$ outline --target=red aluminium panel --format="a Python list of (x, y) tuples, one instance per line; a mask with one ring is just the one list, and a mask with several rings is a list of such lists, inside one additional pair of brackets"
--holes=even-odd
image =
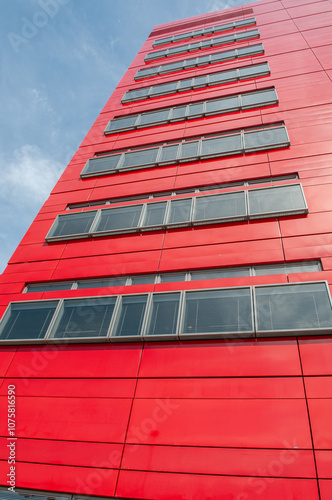
[(319, 499), (316, 480), (304, 479), (271, 479), (235, 476), (227, 476), (176, 474), (167, 474), (166, 479), (163, 473), (153, 473), (126, 471), (120, 471), (119, 480), (116, 493), (119, 497), (143, 499), (166, 500), (180, 500), (184, 498), (188, 500), (196, 500), (206, 498), (210, 500), (230, 499), (243, 500), (275, 500), (288, 499), (315, 500)]
[(159, 471), (198, 474), (213, 474), (243, 476), (305, 477), (316, 477), (313, 452), (308, 450), (288, 449), (280, 450), (232, 448), (167, 446), (132, 445), (126, 445), (122, 465), (122, 469), (157, 472)]
[(277, 340), (247, 340), (241, 341), (237, 340), (223, 341), (193, 341), (173, 343), (156, 343), (145, 345), (139, 375), (141, 377), (221, 377), (284, 376), (301, 375), (301, 371), (296, 340), (279, 339)]
[(307, 411), (305, 400), (279, 399), (267, 399), (263, 400), (241, 399), (224, 400), (208, 399), (203, 400), (195, 399), (135, 399), (133, 406), (126, 442), (136, 444), (137, 441), (148, 444), (199, 446), (275, 448), (288, 448), (292, 445), (301, 448), (311, 448), (311, 441)]

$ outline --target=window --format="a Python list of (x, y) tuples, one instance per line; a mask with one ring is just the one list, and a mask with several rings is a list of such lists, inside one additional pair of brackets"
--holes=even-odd
[(257, 330), (258, 334), (265, 332), (272, 332), (278, 334), (287, 334), (296, 331), (309, 334), (317, 330), (332, 329), (332, 316), (330, 299), (326, 283), (303, 283), (299, 284), (291, 284), (268, 286), (255, 286), (257, 325)]
[(264, 49), (262, 44), (257, 44), (247, 47), (243, 47), (209, 55), (205, 55), (194, 58), (174, 62), (167, 64), (151, 67), (149, 67), (138, 70), (134, 78), (136, 80), (147, 78), (153, 76), (160, 75), (200, 66), (233, 59), (246, 57), (250, 55), (264, 54)]
[(151, 311), (149, 315), (149, 320), (146, 335), (151, 336), (153, 340), (170, 338), (177, 336), (177, 330), (179, 309), (180, 293), (161, 293), (159, 294), (153, 294), (152, 300)]
[(57, 305), (57, 301), (47, 301), (41, 302), (12, 303), (7, 310), (4, 320), (1, 322), (0, 333), (0, 338), (3, 340), (30, 340), (43, 339), (49, 326)]
[(277, 104), (278, 100), (275, 89), (268, 89), (266, 90), (260, 90), (244, 94), (187, 104), (171, 108), (166, 108), (158, 110), (130, 116), (114, 118), (108, 124), (104, 132), (107, 135), (127, 130), (131, 130), (164, 124), (189, 119), (193, 119), (205, 116), (231, 112), (263, 106)]
[(85, 208), (93, 206), (97, 206), (108, 205), (123, 202), (139, 200), (145, 200), (163, 197), (176, 196), (191, 193), (205, 192), (242, 186), (246, 186), (258, 184), (266, 184), (273, 185), (274, 183), (291, 180), (298, 179), (298, 174), (291, 174), (284, 176), (279, 176), (241, 181), (211, 185), (205, 186), (205, 185), (193, 188), (189, 188), (173, 191), (166, 191), (157, 193), (137, 195), (128, 197), (115, 198), (97, 201), (91, 201), (84, 203), (80, 203), (68, 205), (67, 210), (71, 210), (81, 208)]
[(71, 300), (64, 300), (56, 321), (51, 331), (50, 338), (56, 339), (60, 339), (94, 337), (106, 337), (114, 308), (115, 304), (115, 298), (106, 298), (83, 299)]
[(200, 270), (196, 270), (173, 273), (154, 274), (107, 278), (82, 280), (67, 282), (59, 282), (39, 284), (28, 284), (23, 292), (31, 293), (41, 291), (88, 289), (93, 288), (101, 288), (162, 283), (166, 283), (186, 281), (208, 280), (234, 278), (239, 277), (258, 276), (280, 274), (306, 273), (323, 271), (320, 261), (307, 261), (305, 262), (281, 263), (250, 266), (242, 266), (231, 268), (220, 268)]
[(191, 292), (187, 292), (184, 311), (183, 335), (190, 337), (200, 335), (207, 337), (224, 333), (236, 333), (253, 332), (252, 303), (250, 288), (244, 288), (242, 289), (212, 290), (207, 290)]
[[(54, 492), (50, 493), (35, 492), (30, 490), (22, 490), (13, 492), (8, 490), (8, 488), (4, 488), (0, 487), (1, 500), (73, 500), (79, 500), (75, 496), (75, 499), (70, 495), (55, 493)], [(89, 500), (86, 497), (85, 500)]]
[(97, 213), (96, 211), (90, 211), (88, 212), (82, 212), (79, 217), (75, 214), (62, 216), (57, 217), (55, 223), (49, 236), (54, 236), (63, 237), (71, 235), (73, 238), (75, 235), (80, 236), (83, 234), (87, 234), (89, 231)]
[(201, 76), (152, 86), (134, 90), (130, 90), (125, 93), (121, 102), (126, 103), (147, 99), (179, 92), (188, 91), (192, 89), (223, 84), (251, 78), (265, 76), (270, 74), (268, 63), (255, 64), (248, 66), (223, 71)]
[(259, 31), (256, 29), (241, 32), (216, 38), (211, 38), (207, 40), (199, 42), (196, 42), (184, 45), (177, 45), (168, 49), (158, 51), (154, 51), (148, 54), (147, 55), (144, 60), (147, 62), (162, 58), (194, 51), (213, 47), (235, 42), (251, 39), (258, 38), (259, 36)]
[[(92, 225), (93, 231), (82, 233), (81, 237), (96, 236), (121, 233), (128, 233), (138, 230), (155, 230), (165, 227), (171, 227), (180, 223), (185, 226), (196, 224), (216, 223), (250, 219), (303, 214), (308, 212), (301, 184), (290, 185), (264, 188), (210, 195), (203, 195), (180, 200), (172, 200), (161, 202), (153, 202), (143, 205), (132, 205), (121, 207), (101, 209), (97, 212), (94, 211), (96, 220)], [(63, 235), (57, 233), (58, 221), (59, 216), (63, 219), (67, 217), (79, 219), (89, 212), (79, 212), (58, 216), (46, 237), (47, 242), (72, 239), (70, 234)], [(76, 239), (80, 236), (76, 232), (71, 236)], [(249, 196), (249, 213), (247, 210), (248, 198)]]
[[(193, 160), (244, 153), (248, 153), (257, 150), (266, 150), (289, 146), (290, 142), (288, 136), (287, 131), (284, 125), (268, 125), (254, 129), (243, 130), (235, 133), (225, 133), (218, 136), (209, 136), (203, 137), (197, 140), (189, 139), (182, 142), (170, 144), (166, 143), (161, 146), (149, 147), (143, 150), (136, 150), (104, 156), (102, 164), (99, 163), (100, 156), (89, 159), (86, 163), (81, 173), (81, 177), (87, 177), (105, 174), (110, 174), (124, 170), (147, 168), (160, 165)], [(111, 168), (108, 168), (107, 159), (110, 159)], [(114, 168), (114, 156), (116, 159), (116, 165)], [(62, 230), (66, 232), (66, 227)], [(78, 228), (78, 232), (82, 228)]]
[[(0, 328), (0, 341), (7, 343), (16, 343), (70, 341), (80, 342), (84, 341), (159, 340), (176, 337), (184, 338), (205, 338), (254, 337), (256, 332), (258, 336), (285, 335), (295, 333), (299, 335), (332, 333), (332, 315), (331, 302), (327, 282), (308, 282), (211, 289), (204, 289), (129, 295), (89, 297), (76, 299), (60, 299), (52, 301), (14, 302), (9, 305), (1, 321)], [(20, 321), (16, 321), (18, 316), (18, 311), (23, 313)], [(23, 317), (26, 310), (30, 310), (30, 314)], [(27, 333), (27, 324), (32, 335)], [(15, 330), (11, 328), (15, 322)]]
[(285, 211), (287, 211), (290, 215), (298, 213), (298, 209), (300, 209), (300, 214), (306, 206), (304, 195), (301, 189), (299, 189), (299, 185), (290, 185), (286, 186), (283, 186), (255, 189), (248, 191), (249, 205), (249, 215), (256, 218), (263, 217), (267, 214), (272, 215), (274, 212), (276, 216)]
[(154, 47), (188, 39), (220, 32), (227, 31), (235, 29), (256, 24), (255, 18), (250, 18), (248, 19), (242, 20), (214, 26), (201, 29), (197, 30), (160, 39), (155, 41), (153, 44)]
[(123, 296), (121, 302), (114, 331), (114, 337), (139, 337), (141, 333), (146, 305), (148, 295), (134, 296)]

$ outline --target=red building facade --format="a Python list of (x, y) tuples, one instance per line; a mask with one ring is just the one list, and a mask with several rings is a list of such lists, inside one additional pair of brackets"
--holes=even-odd
[(265, 0), (155, 27), (82, 143), (12, 257), (0, 280), (0, 322), (1, 414), (10, 416), (1, 420), (1, 500), (29, 498), (78, 500), (100, 498), (149, 499), (275, 499), (330, 500), (332, 493), (332, 321), (330, 290), (332, 262), (331, 133), (332, 48), (330, 37), (332, 14), (331, 1)]

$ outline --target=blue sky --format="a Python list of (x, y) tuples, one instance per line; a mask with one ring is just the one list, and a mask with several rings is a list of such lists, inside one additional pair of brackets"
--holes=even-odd
[(252, 2), (237, 0), (0, 0), (1, 13), (0, 24), (0, 153), (0, 274), (4, 269), (7, 262), (66, 166), (136, 54), (155, 25)]

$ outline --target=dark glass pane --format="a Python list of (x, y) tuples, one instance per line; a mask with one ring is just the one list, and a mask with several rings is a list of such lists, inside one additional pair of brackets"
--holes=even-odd
[(29, 303), (12, 303), (5, 315), (0, 328), (0, 339), (5, 340), (5, 339), (12, 340), (17, 339), (21, 340), (36, 339), (43, 339), (50, 323), (58, 303), (58, 301), (41, 302)]
[(232, 81), (236, 81), (237, 79), (237, 71), (235, 70), (227, 70), (229, 71), (225, 71), (216, 73), (209, 75), (209, 84), (212, 85), (219, 83)]
[(202, 156), (217, 156), (230, 153), (242, 152), (242, 142), (241, 133), (227, 136), (223, 136), (210, 139), (202, 139)]
[(141, 330), (146, 306), (147, 295), (140, 296), (123, 296), (120, 308), (118, 312), (118, 316), (114, 333), (114, 336), (138, 336), (141, 334)]
[(55, 493), (32, 493), (25, 491), (24, 493), (16, 491), (14, 492), (6, 490), (0, 487), (0, 496), (1, 500), (71, 500), (72, 496), (61, 496)]
[(177, 47), (173, 47), (168, 50), (168, 54), (171, 55), (183, 54), (184, 53), (188, 51), (188, 46), (179, 46)]
[(239, 33), (236, 34), (236, 40), (240, 41), (248, 39), (251, 39), (259, 37), (259, 32), (256, 28), (256, 30), (252, 30), (246, 31)]
[(111, 171), (117, 168), (121, 155), (114, 155), (110, 156), (100, 157), (89, 159), (84, 169), (84, 174)]
[(141, 211), (143, 205), (135, 205), (133, 206), (129, 206), (116, 208), (102, 211), (95, 232), (105, 231), (109, 231), (121, 229), (133, 228), (137, 227)]
[(173, 36), (172, 36), (158, 40), (155, 41), (153, 45), (155, 46), (156, 45), (161, 45), (171, 43), (173, 39)]
[(276, 90), (272, 89), (267, 91), (260, 91), (241, 95), (242, 105), (243, 108), (256, 106), (277, 103), (277, 96), (275, 91)]
[(126, 92), (122, 100), (124, 102), (130, 100), (136, 100), (143, 99), (148, 96), (149, 91), (149, 87), (147, 88), (139, 89)]
[(183, 66), (183, 61), (178, 61), (180, 62), (177, 62), (166, 64), (160, 67), (159, 74), (167, 73), (180, 70)]
[(220, 37), (213, 39), (213, 46), (216, 46), (225, 44), (230, 43), (234, 41), (235, 41), (235, 35), (230, 35), (226, 36)]
[(186, 273), (175, 273), (177, 274), (165, 273), (167, 274), (162, 274), (160, 277), (161, 283), (167, 283), (176, 282), (185, 281), (186, 277)]
[(272, 331), (307, 330), (332, 327), (332, 312), (327, 290), (324, 283), (307, 283), (302, 284), (289, 284), (281, 286), (259, 287), (255, 288), (257, 316), (257, 327), (258, 331)]
[(203, 55), (205, 56), (201, 56), (196, 59), (187, 60), (186, 63), (186, 67), (192, 67), (205, 65), (210, 63), (211, 57), (210, 55)]
[(285, 127), (280, 127), (276, 128), (267, 128), (263, 130), (258, 130), (249, 132), (245, 132), (244, 136), (245, 146), (245, 151), (255, 150), (259, 150), (265, 148), (271, 147), (280, 146), (280, 147), (289, 145), (289, 141)]
[(249, 18), (251, 19), (240, 20), (242, 21), (236, 21), (235, 23), (236, 27), (242, 27), (250, 25), (252, 25), (256, 24), (256, 22), (254, 18)]
[(228, 112), (239, 109), (240, 106), (239, 99), (237, 96), (233, 97), (224, 99), (220, 99), (209, 101), (206, 102), (206, 107), (205, 112), (208, 113), (215, 113)]
[(196, 201), (194, 219), (196, 221), (203, 220), (230, 218), (241, 216), (245, 216), (246, 214), (245, 196), (243, 192), (237, 192), (220, 195), (196, 197)]
[(181, 144), (180, 158), (183, 159), (195, 158), (199, 155), (198, 154), (199, 141), (194, 141), (192, 142), (186, 142)]
[(262, 44), (257, 44), (259, 45), (255, 45), (241, 48), (238, 49), (238, 57), (243, 57), (256, 54), (264, 53), (264, 49)]
[(228, 289), (223, 290), (209, 290), (197, 292), (186, 292), (184, 324), (183, 331), (186, 334), (223, 333), (240, 332), (248, 332), (252, 331), (251, 295), (249, 289)]
[(148, 124), (161, 122), (166, 121), (167, 121), (168, 118), (170, 113), (170, 109), (166, 109), (164, 110), (159, 110), (159, 111), (142, 114), (140, 117), (139, 126)]
[(147, 204), (144, 218), (143, 223), (143, 227), (152, 226), (162, 225), (164, 221), (165, 212), (167, 203), (165, 202), (161, 202), (163, 203), (153, 203)]
[(134, 285), (153, 284), (155, 281), (155, 275), (147, 275), (143, 276), (139, 276), (133, 277), (131, 278), (132, 282), (131, 284)]
[(56, 338), (104, 337), (107, 335), (108, 328), (111, 320), (116, 300), (115, 296), (110, 298), (100, 298), (72, 300), (65, 300), (63, 306), (52, 330), (51, 337)]
[(314, 262), (306, 262), (295, 264), (286, 264), (286, 270), (287, 274), (292, 273), (296, 273), (317, 272), (322, 270), (322, 268), (320, 262), (316, 261), (317, 262), (313, 261)]
[(289, 186), (252, 190), (248, 190), (249, 202), (249, 214), (251, 215), (266, 214), (305, 209), (305, 204), (300, 186), (298, 185), (289, 185)]
[(79, 281), (78, 284), (77, 288), (80, 289), (98, 288), (111, 287), (118, 286), (122, 286), (126, 285), (126, 278), (112, 278), (114, 279), (102, 280), (95, 280), (83, 281)]
[(142, 150), (125, 153), (124, 160), (122, 167), (131, 167), (145, 165), (154, 164), (156, 160), (159, 148), (152, 148), (150, 149)]
[(161, 158), (159, 161), (160, 162), (172, 162), (176, 160), (179, 147), (178, 143), (174, 145), (166, 146), (162, 147)]
[(151, 60), (160, 58), (165, 56), (167, 52), (167, 50), (160, 50), (162, 51), (158, 51), (148, 54), (145, 58), (145, 60)]
[(68, 282), (64, 283), (58, 282), (60, 283), (49, 283), (34, 285), (28, 285), (28, 290), (26, 291), (30, 293), (41, 292), (53, 291), (64, 290), (69, 290), (72, 288), (73, 282)]
[(190, 221), (190, 215), (191, 209), (192, 199), (183, 199), (181, 200), (172, 200), (171, 202), (170, 211), (167, 223), (169, 224)]
[(221, 279), (239, 277), (250, 276), (250, 269), (245, 267), (240, 267), (233, 269), (214, 270), (200, 271), (193, 271), (191, 274), (191, 281), (202, 280)]
[(209, 40), (205, 40), (201, 42), (201, 48), (203, 49), (211, 47), (213, 44), (213, 40), (211, 39), (207, 39)]
[(186, 45), (187, 49), (187, 50), (192, 51), (199, 50), (201, 46), (201, 42), (195, 42), (193, 43), (192, 43), (187, 46)]
[(182, 107), (177, 107), (173, 108), (171, 118), (171, 120), (180, 120), (185, 118), (186, 114), (187, 106), (180, 106)]
[(214, 31), (217, 32), (225, 31), (228, 30), (233, 29), (234, 25), (234, 23), (226, 23), (228, 24), (219, 25), (214, 27)]
[(188, 39), (192, 37), (192, 32), (187, 33), (175, 35), (173, 36), (173, 40), (174, 42), (183, 40)]
[(177, 86), (177, 82), (172, 82), (168, 83), (154, 86), (152, 88), (151, 95), (161, 95), (174, 92), (176, 90)]
[(126, 117), (120, 118), (116, 118), (110, 121), (105, 131), (112, 131), (130, 128), (134, 127), (137, 120), (137, 115)]
[(195, 77), (193, 80), (193, 87), (195, 88), (202, 87), (207, 85), (207, 76), (203, 75), (205, 76)]
[(71, 236), (72, 235), (87, 234), (89, 230), (97, 212), (95, 211), (91, 211), (87, 212), (83, 212), (77, 213), (70, 215), (64, 215), (57, 218), (51, 231), (49, 237)]
[(156, 294), (153, 296), (152, 307), (148, 324), (147, 335), (164, 335), (175, 334), (176, 332), (179, 308), (180, 293), (175, 293), (173, 294)]
[(226, 51), (217, 53), (211, 55), (211, 62), (215, 62), (228, 60), (236, 58), (236, 50), (230, 50)]
[(268, 275), (285, 274), (286, 272), (286, 268), (284, 264), (278, 264), (274, 265), (268, 266), (261, 265), (263, 266), (253, 266), (254, 274), (258, 276)]
[(269, 68), (267, 63), (263, 63), (261, 64), (239, 68), (240, 79), (241, 78), (246, 78), (256, 76), (260, 76), (265, 75), (270, 73)]
[(141, 70), (139, 70), (135, 76), (135, 79), (145, 78), (149, 76), (152, 76), (158, 73), (158, 67), (152, 67), (150, 68), (145, 68)]
[(205, 104), (201, 102), (201, 103), (190, 104), (189, 107), (189, 116), (193, 117), (195, 116), (199, 116), (203, 114), (204, 105)]
[(180, 80), (179, 83), (178, 90), (187, 90), (191, 88), (192, 86), (193, 79), (189, 78), (191, 79)]

